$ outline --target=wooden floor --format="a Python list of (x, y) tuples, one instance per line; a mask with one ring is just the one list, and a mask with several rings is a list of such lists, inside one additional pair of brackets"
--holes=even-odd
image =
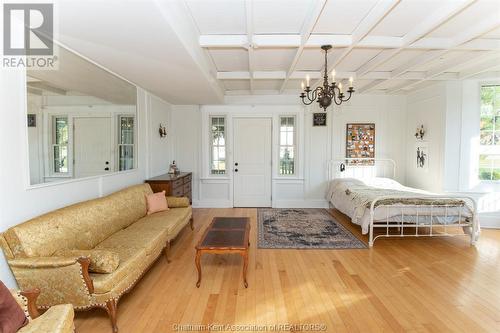
[[(386, 332), (397, 331), (420, 332), (500, 332), (500, 230), (483, 230), (478, 246), (471, 248), (467, 238), (458, 237), (446, 239), (403, 239), (377, 240), (373, 249), (349, 250), (273, 250), (256, 248), (256, 209), (194, 209), (195, 230), (184, 229), (172, 247), (172, 261), (169, 265), (162, 256), (128, 295), (124, 296), (118, 305), (118, 325), (121, 332), (175, 332), (175, 325), (221, 324), (262, 325), (285, 324), (317, 324), (327, 332)], [(248, 289), (244, 289), (241, 277), (242, 263), (240, 256), (207, 255), (202, 259), (203, 279), (200, 289), (195, 288), (196, 272), (194, 261), (194, 246), (213, 216), (249, 216), (252, 222)], [(90, 311), (77, 313), (75, 321), (77, 332), (112, 332), (105, 311), (97, 309)], [(350, 225), (347, 218), (339, 213), (331, 212), (343, 223)], [(226, 331), (217, 326), (213, 326), (214, 331)], [(353, 227), (354, 232), (359, 235), (359, 228)]]

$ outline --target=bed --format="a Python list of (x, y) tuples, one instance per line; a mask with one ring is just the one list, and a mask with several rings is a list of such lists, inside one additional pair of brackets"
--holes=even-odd
[[(329, 162), (329, 183), (327, 197), (330, 205), (351, 218), (352, 222), (360, 226), (363, 234), (369, 234), (369, 247), (373, 246), (375, 240), (382, 237), (397, 237), (450, 236), (465, 235), (470, 237), (471, 244), (475, 244), (479, 231), (476, 203), (472, 198), (463, 195), (437, 194), (413, 188), (403, 186), (394, 179), (396, 168), (395, 161), (387, 159), (344, 159), (337, 161)], [(463, 230), (457, 233), (456, 227)]]

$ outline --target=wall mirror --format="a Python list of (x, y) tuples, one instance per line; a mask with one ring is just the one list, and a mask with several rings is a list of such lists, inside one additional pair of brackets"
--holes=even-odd
[(137, 128), (136, 105), (137, 94), (135, 86), (127, 82), (70, 51), (61, 47), (59, 57), (59, 68), (55, 70), (27, 70), (27, 127), (29, 150), (30, 185), (33, 185), (108, 174), (136, 168), (137, 160), (136, 132)]

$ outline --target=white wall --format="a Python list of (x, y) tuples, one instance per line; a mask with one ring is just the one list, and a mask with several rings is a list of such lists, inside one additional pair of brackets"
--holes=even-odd
[(398, 166), (397, 177), (401, 182), (405, 181), (406, 96), (358, 95), (345, 105), (328, 110), (328, 127), (312, 127), (312, 112), (320, 112), (314, 107), (303, 107), (296, 96), (226, 96), (226, 105), (174, 106), (173, 121), (176, 125), (174, 153), (181, 169), (194, 172), (194, 188), (193, 197), (194, 207), (232, 207), (232, 173), (230, 172), (224, 177), (208, 175), (208, 119), (209, 115), (227, 115), (227, 153), (228, 165), (232, 165), (231, 143), (232, 131), (232, 118), (239, 116), (254, 116), (273, 117), (273, 155), (274, 169), (277, 163), (277, 120), (280, 114), (296, 114), (298, 122), (298, 160), (297, 175), (293, 177), (279, 177), (275, 169), (272, 183), (274, 207), (328, 207), (325, 198), (327, 182), (327, 162), (333, 158), (337, 159), (345, 156), (345, 128), (347, 122), (374, 122), (376, 126), (376, 157), (381, 158), (394, 158)]
[[(478, 158), (480, 111), (480, 84), (499, 84), (499, 82), (484, 82), (477, 80), (457, 81), (442, 82), (414, 92), (408, 96), (408, 120), (407, 153), (408, 157), (406, 174), (407, 178), (407, 185), (436, 192), (460, 192), (478, 199), (479, 220), (482, 227), (500, 227), (500, 182), (479, 181), (478, 176)], [(416, 139), (412, 135), (415, 128), (423, 123), (426, 130), (425, 139), (429, 147), (429, 171), (416, 170), (414, 160)]]
[[(131, 185), (143, 182), (154, 170), (154, 174), (165, 172), (168, 167), (166, 162), (172, 159), (171, 150), (172, 143), (167, 140), (159, 142), (154, 139), (158, 134), (157, 121), (167, 119), (171, 106), (154, 97), (142, 89), (138, 89), (138, 169), (117, 174), (70, 181), (66, 183), (54, 184), (29, 187), (28, 145), (26, 126), (26, 100), (25, 73), (21, 71), (12, 71), (2, 70), (0, 77), (0, 151), (3, 161), (0, 165), (0, 232), (12, 226), (49, 211), (81, 201), (102, 196)], [(15, 287), (15, 282), (0, 250), (0, 279), (9, 287)]]

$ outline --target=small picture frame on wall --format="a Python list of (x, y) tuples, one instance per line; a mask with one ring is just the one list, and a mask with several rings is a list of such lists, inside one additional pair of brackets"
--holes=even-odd
[(428, 171), (429, 169), (429, 150), (428, 146), (426, 142), (420, 142), (416, 144), (415, 151), (415, 155), (416, 169), (419, 170), (424, 171)]
[(27, 117), (27, 126), (30, 127), (36, 127), (36, 114), (28, 114)]
[(327, 113), (325, 112), (321, 112), (323, 113), (313, 113), (313, 126), (326, 126), (327, 120)]

